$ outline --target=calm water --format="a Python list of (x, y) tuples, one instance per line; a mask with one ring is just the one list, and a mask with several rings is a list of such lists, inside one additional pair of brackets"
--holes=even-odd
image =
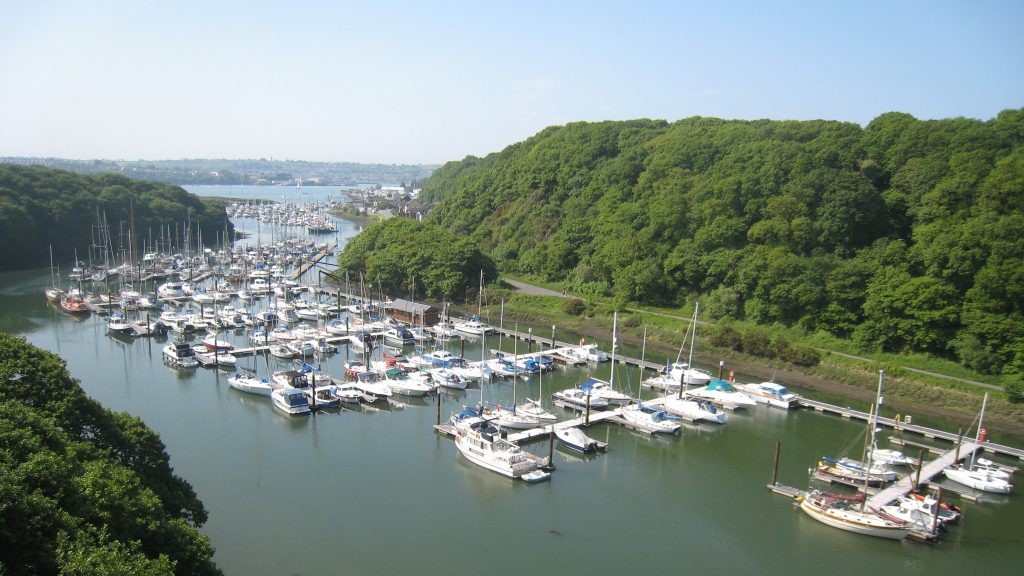
[[(613, 425), (592, 427), (589, 434), (610, 443), (608, 453), (587, 459), (555, 449), (556, 470), (550, 482), (534, 485), (509, 480), (464, 461), (451, 440), (434, 435), (434, 400), (410, 401), (377, 411), (330, 412), (311, 417), (287, 417), (274, 410), (267, 398), (245, 395), (227, 387), (226, 373), (203, 369), (180, 373), (163, 366), (160, 341), (122, 341), (106, 335), (103, 318), (91, 317), (78, 322), (45, 303), (42, 293), (50, 274), (45, 270), (0, 275), (0, 330), (23, 333), (30, 342), (62, 355), (88, 394), (112, 409), (134, 413), (162, 435), (177, 473), (189, 480), (211, 513), (205, 528), (217, 549), (215, 560), (229, 574), (458, 574), (591, 573), (820, 574), (822, 567), (847, 573), (930, 574), (1015, 573), (1024, 532), (1024, 515), (1019, 494), (983, 505), (964, 503), (965, 517), (937, 546), (883, 541), (842, 532), (817, 523), (768, 490), (775, 439), (783, 440), (779, 480), (807, 488), (807, 469), (819, 457), (861, 442), (862, 425), (804, 410), (787, 413), (761, 406), (747, 413), (734, 413), (727, 427), (689, 426), (678, 437), (652, 438)], [(545, 391), (570, 386), (588, 375), (588, 369), (561, 367), (544, 382)], [(443, 395), (442, 417), (480, 396), (476, 386), (460, 395)], [(512, 383), (499, 383), (483, 389), (487, 400), (511, 400)], [(345, 349), (323, 363), (324, 371), (341, 375)], [(638, 373), (620, 369), (615, 381), (636, 386)], [(538, 395), (537, 381), (519, 385), (518, 394)], [(480, 343), (466, 343), (466, 357), (479, 359)], [(537, 453), (547, 454), (546, 441), (526, 446)], [(594, 376), (608, 378), (608, 364), (593, 369)]]

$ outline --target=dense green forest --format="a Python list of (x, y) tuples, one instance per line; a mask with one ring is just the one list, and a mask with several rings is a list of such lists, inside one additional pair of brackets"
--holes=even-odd
[(733, 121), (696, 117), (672, 123), (646, 120), (574, 124), (548, 128), (495, 154), (445, 164), (425, 184), (421, 198), (433, 206), (427, 221), (472, 239), (502, 270), (558, 281), (577, 294), (614, 296), (616, 302), (678, 306), (699, 299), (710, 320), (741, 319), (762, 324), (776, 323), (853, 339), (865, 350), (926, 353), (956, 359), (981, 373), (1017, 375), (1024, 373), (1024, 110), (1009, 110), (986, 122), (963, 118), (923, 122), (903, 113), (885, 113), (866, 126), (834, 121)]
[(378, 284), (392, 296), (410, 298), (414, 288), (417, 296), (427, 296), (442, 300), (467, 299), (467, 289), (475, 296), (482, 271), (487, 282), (497, 280), (497, 270), (493, 261), (481, 253), (474, 243), (465, 237), (460, 237), (447, 230), (410, 219), (397, 218), (378, 222), (368, 227), (346, 245), (338, 260), (340, 273), (348, 272), (352, 281), (358, 282), (360, 273), (368, 289), (376, 290)]
[(121, 249), (127, 254), (133, 210), (137, 244), (136, 251), (142, 250), (143, 242), (156, 241), (162, 233), (177, 238), (180, 246), (183, 228), (190, 225), (190, 236), (193, 247), (201, 235), (204, 243), (211, 244), (226, 231), (234, 232), (223, 206), (205, 202), (175, 185), (137, 180), (114, 174), (90, 176), (35, 166), (0, 164), (0, 245), (5, 247), (0, 253), (0, 271), (46, 266), (49, 261), (48, 246), (52, 245), (55, 262), (68, 266), (73, 262), (76, 249), (80, 260), (88, 261), (90, 246), (98, 236), (95, 229), (104, 217), (110, 232), (109, 247), (120, 261)]
[(0, 574), (19, 575), (57, 574), (72, 575), (114, 574), (163, 575), (167, 574), (196, 575), (221, 573), (211, 560), (213, 550), (209, 540), (197, 530), (207, 519), (207, 513), (189, 483), (174, 474), (161, 438), (134, 416), (110, 411), (87, 397), (59, 357), (26, 343), (22, 338), (0, 332)]

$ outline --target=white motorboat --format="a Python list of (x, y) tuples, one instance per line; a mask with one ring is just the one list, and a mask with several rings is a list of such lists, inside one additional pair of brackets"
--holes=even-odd
[(415, 344), (415, 339), (412, 333), (407, 329), (402, 326), (392, 326), (383, 332), (383, 338), (386, 343), (393, 346), (401, 347)]
[(433, 388), (415, 379), (409, 377), (405, 371), (399, 368), (392, 368), (384, 371), (384, 383), (390, 388), (393, 393), (413, 397), (421, 397), (432, 391)]
[(609, 357), (608, 354), (600, 350), (596, 344), (587, 344), (581, 340), (579, 347), (570, 347), (565, 349), (565, 354), (574, 360), (578, 360), (584, 362), (601, 362), (608, 361)]
[(468, 386), (469, 380), (453, 370), (446, 368), (434, 368), (427, 371), (437, 385), (447, 388), (461, 390), (465, 390)]
[(590, 453), (605, 449), (608, 445), (598, 441), (588, 436), (577, 427), (567, 427), (563, 428), (555, 428), (554, 432), (561, 445), (577, 452), (584, 453)]
[(493, 422), (498, 426), (505, 429), (515, 429), (522, 430), (535, 428), (541, 425), (540, 420), (527, 414), (516, 411), (518, 410), (506, 408), (500, 405), (489, 409), (485, 408), (483, 417)]
[(169, 281), (160, 285), (157, 289), (157, 297), (161, 299), (174, 298), (181, 298), (185, 296), (182, 283), (175, 281)]
[(344, 385), (340, 386), (335, 386), (331, 387), (331, 394), (342, 403), (347, 404), (357, 404), (367, 398), (362, 392), (349, 385)]
[(727, 424), (728, 416), (726, 412), (717, 408), (707, 400), (696, 398), (681, 398), (671, 395), (664, 400), (662, 407), (668, 412), (689, 421), (702, 421), (719, 424)]
[(494, 328), (476, 318), (472, 318), (467, 320), (460, 322), (454, 324), (454, 329), (461, 333), (473, 336), (481, 336), (492, 333), (494, 332)]
[(194, 351), (189, 343), (179, 342), (166, 345), (163, 349), (162, 354), (164, 361), (169, 365), (176, 368), (195, 368), (198, 364)]
[(215, 332), (210, 333), (201, 340), (202, 344), (208, 351), (212, 352), (216, 351), (223, 352), (229, 351), (234, 349), (234, 345), (225, 340), (217, 339), (218, 334)]
[(285, 345), (277, 343), (278, 344), (271, 344), (269, 347), (270, 354), (276, 358), (283, 359), (289, 359), (294, 357), (295, 353), (289, 348)]
[(609, 382), (592, 378), (590, 378), (578, 386), (584, 392), (590, 391), (591, 397), (604, 398), (610, 406), (624, 406), (630, 403), (632, 399), (629, 395), (614, 389)]
[(466, 426), (455, 426), (456, 445), (460, 453), (470, 461), (487, 469), (511, 478), (523, 478), (530, 481), (542, 480), (550, 476), (540, 470), (539, 462), (526, 453), (517, 445), (503, 438), (500, 431), (485, 419)]
[(670, 434), (678, 432), (682, 426), (679, 422), (679, 417), (671, 415), (663, 410), (654, 410), (646, 409), (642, 404), (632, 404), (622, 408), (621, 413), (624, 419), (638, 426), (652, 430), (658, 433), (666, 433)]
[(107, 322), (107, 329), (112, 333), (124, 336), (134, 335), (135, 330), (133, 324), (128, 321), (124, 313), (120, 312), (112, 312)]
[(740, 407), (751, 407), (756, 405), (756, 402), (749, 396), (737, 390), (728, 382), (724, 380), (714, 380), (702, 388), (688, 391), (687, 394), (739, 408)]
[(790, 409), (799, 406), (799, 396), (789, 391), (785, 386), (772, 382), (762, 382), (758, 384), (747, 384), (737, 385), (736, 387), (750, 396), (757, 402), (785, 409)]
[(856, 502), (863, 499), (863, 496), (845, 497), (818, 491), (813, 491), (801, 500), (801, 509), (814, 519), (827, 525), (851, 532), (888, 539), (903, 539), (911, 532), (910, 524), (890, 520), (870, 511), (858, 509)]
[(440, 322), (432, 326), (428, 329), (434, 334), (437, 339), (444, 340), (449, 340), (458, 336), (458, 332), (452, 324), (448, 322)]
[(313, 341), (308, 340), (302, 341), (296, 339), (290, 341), (285, 344), (294, 354), (295, 356), (302, 357), (306, 357), (313, 356), (317, 351), (317, 344), (315, 340)]
[(311, 412), (309, 396), (303, 390), (294, 388), (283, 388), (272, 391), (271, 396), (274, 406), (283, 411), (291, 415), (307, 414)]
[(336, 320), (332, 320), (325, 325), (325, 329), (329, 334), (334, 335), (346, 335), (348, 332), (348, 328), (345, 322), (339, 319), (334, 319)]
[(265, 396), (270, 396), (273, 390), (272, 384), (268, 378), (258, 378), (251, 370), (241, 369), (233, 376), (228, 378), (229, 386), (243, 392)]
[(559, 391), (552, 394), (552, 399), (553, 403), (577, 410), (585, 410), (589, 407), (590, 410), (603, 410), (608, 408), (608, 403), (606, 399), (592, 396), (578, 388), (572, 388)]
[(360, 372), (355, 376), (356, 380), (350, 385), (355, 389), (364, 394), (367, 398), (371, 398), (375, 401), (389, 399), (393, 394), (391, 388), (386, 384), (380, 380), (380, 376), (377, 372), (367, 371), (365, 372)]

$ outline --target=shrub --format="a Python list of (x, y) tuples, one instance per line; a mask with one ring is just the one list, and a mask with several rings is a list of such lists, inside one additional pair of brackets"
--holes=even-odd
[(576, 316), (582, 315), (586, 310), (586, 305), (583, 300), (576, 298), (569, 298), (563, 303), (563, 308), (566, 313)]
[(742, 350), (742, 336), (738, 331), (730, 326), (722, 325), (712, 332), (709, 338), (710, 343), (714, 346), (726, 348), (737, 351)]
[(742, 351), (748, 354), (768, 358), (774, 358), (775, 354), (770, 337), (763, 331), (756, 329), (751, 329), (744, 334), (742, 340)]

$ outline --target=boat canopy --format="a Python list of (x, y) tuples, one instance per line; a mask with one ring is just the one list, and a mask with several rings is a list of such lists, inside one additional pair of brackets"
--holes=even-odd
[(399, 377), (405, 374), (404, 370), (397, 368), (391, 368), (384, 373), (389, 377), (394, 379)]
[(709, 391), (736, 392), (735, 388), (728, 382), (724, 380), (713, 380), (705, 387)]

